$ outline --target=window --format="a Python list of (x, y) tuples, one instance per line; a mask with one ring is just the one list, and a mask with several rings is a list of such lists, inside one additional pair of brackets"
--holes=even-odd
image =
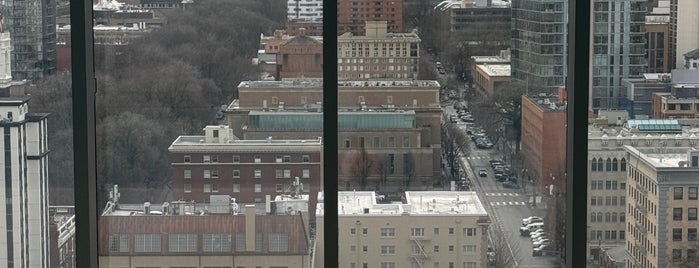
[(682, 257), (682, 250), (680, 249), (672, 249), (672, 261), (678, 262), (681, 261)]
[(231, 234), (204, 234), (203, 236), (202, 243), (203, 251), (208, 252), (231, 252)]
[(219, 177), (219, 173), (217, 169), (213, 169), (215, 170), (211, 170), (211, 177), (213, 178), (217, 178)]
[(211, 158), (211, 162), (214, 163), (218, 163), (218, 155), (212, 155)]
[(262, 177), (261, 172), (261, 170), (254, 170), (254, 178), (260, 178)]
[(276, 184), (275, 189), (276, 187), (276, 192), (283, 192), (284, 190), (284, 185), (282, 184)]
[(593, 172), (597, 171), (597, 159), (595, 158), (593, 158), (591, 164), (591, 171)]
[(464, 262), (463, 264), (463, 268), (476, 268), (476, 262)]
[(269, 237), (269, 251), (272, 252), (286, 252), (289, 250), (288, 239), (288, 234), (284, 233), (271, 233), (267, 236)]
[(291, 178), (291, 171), (290, 169), (286, 169), (282, 172), (284, 173), (283, 176), (285, 178)]
[(254, 191), (256, 192), (260, 192), (262, 191), (262, 187), (261, 184), (255, 184), (254, 187)]
[(434, 235), (438, 235), (439, 233), (439, 228), (434, 228), (434, 232), (433, 230)]
[(454, 228), (448, 228), (448, 234), (453, 235), (454, 233)]
[(197, 234), (169, 234), (168, 239), (168, 252), (195, 252), (197, 249)]
[(218, 184), (212, 184), (212, 192), (216, 193), (217, 192), (219, 191)]
[(302, 178), (310, 178), (310, 170), (308, 169), (303, 169), (302, 172)]
[(204, 170), (203, 174), (203, 178), (211, 178), (211, 171), (207, 169), (205, 170)]
[(415, 236), (419, 237), (424, 236), (424, 228), (411, 228), (411, 236)]
[(681, 221), (682, 219), (682, 208), (673, 208), (673, 220), (676, 221)]
[(191, 191), (191, 184), (184, 184), (184, 192), (186, 193), (190, 193)]
[(683, 187), (674, 187), (673, 190), (673, 199), (676, 200), (682, 200), (683, 198)]
[(362, 231), (362, 235), (366, 235), (364, 236), (368, 235), (368, 228), (363, 228)]
[(672, 231), (673, 237), (673, 241), (682, 241), (682, 229), (680, 228), (673, 228)]
[(191, 161), (191, 156), (189, 155), (184, 155), (183, 158), (184, 158), (184, 162), (186, 163), (190, 163)]
[(232, 162), (235, 163), (239, 163), (240, 161), (240, 156), (238, 155), (233, 155), (232, 158)]
[(688, 242), (689, 241), (697, 241), (697, 228), (688, 228), (687, 235)]
[(291, 162), (291, 156), (289, 155), (285, 155), (281, 158), (284, 160), (282, 162), (288, 163), (286, 162)]
[(383, 268), (396, 268), (396, 266), (394, 262), (381, 262), (380, 267)]
[(383, 255), (389, 255), (395, 254), (395, 246), (393, 245), (384, 245), (380, 246), (380, 253)]
[(465, 228), (463, 229), (464, 235), (465, 236), (476, 236), (476, 228)]
[(255, 155), (254, 158), (254, 163), (261, 163), (261, 156), (259, 155)]
[(606, 190), (611, 190), (612, 181), (605, 181), (606, 186)]
[(310, 162), (310, 156), (308, 155), (302, 155), (302, 162), (306, 163), (309, 162)]
[(449, 253), (450, 252), (454, 252), (454, 245), (449, 245), (448, 248)]
[(694, 208), (688, 208), (688, 220), (696, 221), (697, 219), (697, 209), (696, 207)]
[(433, 247), (433, 251), (436, 253), (440, 252), (439, 251), (439, 245), (434, 245)]
[(211, 156), (209, 155), (203, 155), (203, 163), (210, 163), (211, 161)]
[(240, 170), (233, 170), (232, 173), (232, 177), (235, 178), (240, 178)]
[(609, 158), (607, 158), (606, 163), (606, 171), (611, 171), (612, 169), (612, 160)]
[(410, 146), (410, 138), (408, 136), (404, 136), (403, 139), (403, 147), (405, 148), (409, 148)]
[(206, 193), (212, 192), (211, 191), (211, 184), (204, 184), (203, 188), (203, 192)]
[(381, 227), (380, 232), (381, 237), (395, 237), (395, 228), (382, 228)]
[(362, 248), (364, 253), (368, 252), (368, 247), (369, 246), (366, 245), (362, 246)]
[(161, 252), (161, 234), (135, 234), (134, 251), (137, 252)]
[(395, 137), (391, 136), (389, 137), (388, 138), (388, 142), (387, 147), (395, 147)]
[(622, 171), (622, 172), (626, 171), (626, 162), (625, 158), (622, 158), (620, 162), (620, 171)]
[(188, 170), (184, 170), (184, 178), (187, 179), (192, 178), (191, 174), (192, 176), (191, 170), (187, 169)]
[(697, 200), (698, 198), (698, 187), (688, 187), (688, 199), (691, 200)]
[(463, 252), (468, 253), (476, 253), (476, 247), (477, 249), (476, 245), (463, 245)]
[(240, 192), (240, 184), (233, 184), (233, 192), (238, 193), (236, 192)]
[(112, 252), (128, 252), (129, 250), (128, 235), (126, 234), (113, 234), (109, 236), (109, 251)]
[(344, 148), (350, 148), (351, 145), (350, 140), (349, 138), (345, 138), (344, 141)]
[(373, 147), (375, 148), (379, 148), (380, 146), (380, 137), (373, 137)]

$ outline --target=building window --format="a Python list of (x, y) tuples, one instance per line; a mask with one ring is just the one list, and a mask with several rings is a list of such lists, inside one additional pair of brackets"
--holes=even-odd
[(381, 237), (395, 237), (395, 228), (382, 228), (381, 227), (380, 232)]
[(129, 252), (128, 235), (126, 234), (113, 234), (109, 236), (109, 251), (112, 252)]
[(291, 178), (291, 171), (290, 169), (286, 169), (284, 170), (283, 171), (283, 177), (286, 178)]
[(611, 187), (612, 181), (605, 181), (606, 189), (607, 190), (611, 190)]
[(393, 245), (384, 245), (380, 246), (380, 252), (382, 255), (386, 255), (391, 254), (389, 255), (395, 254), (395, 246)]
[[(439, 251), (439, 245), (434, 245), (433, 247), (433, 251), (436, 253), (440, 252)], [(420, 254), (419, 250), (417, 253), (416, 251), (416, 254)]]
[(618, 171), (618, 161), (615, 157), (612, 161), (612, 171)]
[(254, 178), (261, 178), (261, 170), (254, 170)]
[(697, 259), (697, 249), (687, 249), (687, 263), (696, 263)]
[(211, 184), (204, 184), (203, 187), (203, 192), (206, 193), (212, 192), (211, 191)]
[(697, 200), (698, 198), (698, 187), (688, 187), (688, 199), (691, 200)]
[(276, 169), (275, 172), (275, 178), (282, 178), (283, 176), (283, 170), (281, 169)]
[(239, 163), (240, 161), (240, 156), (238, 155), (233, 155), (232, 158), (232, 162), (235, 163)]
[(687, 237), (688, 241), (697, 241), (697, 228), (688, 228)]
[(592, 222), (596, 222), (596, 213), (594, 212), (592, 212), (590, 217), (590, 221)]
[(184, 184), (184, 192), (186, 193), (190, 193), (191, 191), (191, 184)]
[(453, 235), (454, 233), (454, 228), (448, 228), (448, 234)]
[(212, 184), (212, 192), (216, 193), (217, 192), (219, 191), (218, 184)]
[(216, 170), (211, 170), (211, 177), (214, 178), (219, 178), (219, 175), (218, 170), (214, 169)]
[(368, 236), (368, 228), (363, 228), (362, 231), (362, 235), (366, 236), (367, 234)]
[(302, 155), (302, 162), (310, 162), (310, 156), (308, 155)]
[(350, 234), (352, 235), (356, 235), (356, 229), (355, 228), (351, 228), (350, 230)]
[(188, 170), (184, 170), (184, 178), (187, 179), (188, 179), (192, 178), (191, 174), (192, 176), (191, 170), (187, 169)]
[(381, 268), (394, 268), (396, 267), (394, 262), (381, 262), (380, 267)]
[(673, 190), (673, 199), (676, 200), (682, 200), (683, 198), (683, 187), (674, 187)]
[(448, 248), (449, 253), (450, 252), (454, 252), (454, 245), (449, 245)]
[(476, 245), (464, 245), (463, 248), (463, 252), (468, 253), (476, 253), (476, 249), (477, 249)]
[(135, 252), (161, 252), (161, 234), (135, 234), (135, 238), (134, 249)]
[(218, 163), (218, 155), (212, 155), (211, 158), (211, 162), (214, 163)]
[(362, 148), (366, 147), (365, 146), (365, 137), (359, 137), (359, 146)]
[(464, 228), (463, 230), (464, 236), (475, 236), (477, 235), (476, 228)]
[(688, 208), (688, 220), (691, 220), (696, 221), (697, 219), (697, 208)]
[(350, 140), (349, 138), (345, 138), (344, 141), (344, 148), (350, 148), (351, 142), (350, 144)]
[(286, 252), (289, 250), (288, 243), (288, 234), (286, 233), (270, 233), (269, 236), (269, 251), (272, 252)]
[(308, 169), (303, 169), (302, 172), (302, 178), (310, 178), (310, 170)]
[(240, 178), (240, 170), (233, 170), (232, 173), (232, 177), (235, 178)]
[(289, 155), (284, 155), (282, 158), (282, 162), (288, 163), (286, 162), (291, 162), (291, 156)]
[(463, 264), (463, 268), (476, 268), (476, 262), (464, 262)]
[(411, 236), (415, 236), (420, 237), (424, 236), (424, 228), (411, 228)]
[(676, 221), (681, 221), (682, 219), (682, 208), (673, 208), (673, 220)]
[(621, 230), (619, 232), (619, 239), (621, 240), (625, 240), (625, 231)]
[(261, 163), (261, 156), (259, 155), (255, 155), (254, 158), (254, 163)]
[(189, 155), (184, 155), (184, 162), (186, 163), (190, 163), (191, 161), (191, 156)]
[(240, 192), (240, 184), (233, 184), (233, 192)]
[(193, 252), (197, 251), (197, 234), (170, 234), (168, 237), (168, 248), (169, 252)]
[(362, 246), (362, 249), (364, 253), (367, 253), (368, 251), (368, 247), (369, 246), (366, 245)]
[(278, 163), (282, 163), (282, 157), (281, 155), (277, 155), (275, 158), (275, 162)]
[(257, 192), (261, 192), (262, 189), (261, 184), (255, 184), (254, 187), (254, 191)]
[(607, 158), (606, 163), (606, 171), (611, 171), (612, 169), (612, 162), (611, 158)]
[(593, 158), (591, 164), (591, 171), (593, 172), (597, 171), (597, 159), (595, 158)]
[(434, 235), (438, 235), (439, 233), (439, 228), (434, 228)]
[(674, 228), (672, 229), (673, 237), (673, 241), (682, 241), (682, 229), (680, 228)]
[(388, 137), (388, 142), (387, 147), (395, 147), (395, 137)]
[(204, 155), (203, 158), (203, 163), (210, 163), (211, 161), (211, 156), (209, 155)]
[(620, 162), (620, 171), (626, 171), (626, 162), (625, 158), (622, 158)]
[(284, 190), (284, 185), (282, 184), (277, 184), (275, 185), (276, 191), (277, 192), (283, 192)]
[(672, 261), (677, 262), (681, 261), (682, 256), (681, 249), (672, 249)]
[(410, 138), (408, 136), (404, 136), (403, 139), (403, 147), (405, 148), (409, 148), (410, 146)]
[(380, 137), (373, 137), (373, 147), (375, 148), (379, 148), (380, 146)]
[(202, 241), (203, 251), (208, 252), (231, 252), (231, 234), (204, 234)]
[(211, 171), (207, 169), (208, 170), (204, 170), (203, 173), (203, 178), (211, 178)]

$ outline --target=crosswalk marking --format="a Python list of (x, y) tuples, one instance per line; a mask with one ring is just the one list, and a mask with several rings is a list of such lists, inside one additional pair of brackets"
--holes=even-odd
[(486, 196), (519, 196), (519, 194), (518, 193), (502, 192), (496, 192), (494, 193), (485, 193)]
[(511, 206), (526, 205), (526, 203), (525, 202), (515, 201), (504, 201), (502, 202), (490, 202), (490, 205), (493, 206)]

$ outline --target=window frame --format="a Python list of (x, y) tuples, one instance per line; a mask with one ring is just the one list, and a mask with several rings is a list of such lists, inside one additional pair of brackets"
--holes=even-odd
[[(91, 2), (70, 0), (71, 45), (73, 137), (74, 145), (74, 178), (76, 235), (75, 240), (76, 267), (98, 267), (98, 246), (97, 223), (99, 209), (97, 208), (96, 151), (95, 97), (96, 81), (94, 73), (93, 7)], [(587, 235), (586, 221), (587, 213), (587, 161), (574, 161), (587, 158), (587, 123), (588, 92), (590, 68), (590, 38), (591, 0), (580, 0), (570, 2), (568, 12), (568, 53), (567, 87), (569, 91), (568, 97), (566, 158), (567, 174), (577, 174), (580, 178), (567, 180), (566, 243), (566, 267), (573, 267), (573, 263), (584, 263), (587, 257), (585, 248)], [(338, 255), (337, 206), (338, 183), (324, 183), (326, 213), (325, 218), (325, 266), (331, 267), (337, 266)], [(336, 156), (338, 151), (337, 124), (337, 91), (328, 90), (323, 93), (323, 136), (325, 143), (323, 150), (325, 156)], [(337, 37), (336, 30), (325, 30), (323, 34), (323, 66), (333, 66), (337, 64)], [(337, 29), (337, 9), (323, 9), (323, 19), (324, 29)], [(337, 84), (337, 68), (325, 68), (323, 75), (323, 88), (335, 88)], [(338, 161), (324, 161), (324, 176), (329, 179), (338, 169)], [(337, 1), (323, 0), (323, 6), (334, 6)], [(585, 49), (575, 49), (580, 43)]]

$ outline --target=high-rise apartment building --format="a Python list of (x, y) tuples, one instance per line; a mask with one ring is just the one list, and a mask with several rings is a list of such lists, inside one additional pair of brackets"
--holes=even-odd
[(590, 91), (590, 104), (592, 110), (607, 109), (614, 109), (619, 107), (619, 101), (625, 96), (622, 88), (621, 79), (626, 78), (640, 77), (645, 67), (645, 32), (644, 27), (646, 11), (644, 5), (646, 1), (638, 0), (595, 0), (593, 4), (592, 47), (592, 83)]
[(322, 22), (323, 10), (322, 0), (287, 0), (287, 20), (300, 20), (305, 21)]
[[(486, 260), (488, 243), (487, 231), (491, 221), (481, 202), (475, 192), (449, 191), (407, 191), (402, 201), (391, 202), (373, 192), (361, 191), (338, 192), (338, 217), (337, 228), (339, 232), (339, 267), (442, 267), (485, 268), (489, 266)], [(322, 238), (324, 213), (320, 205), (317, 212), (318, 218), (318, 235)], [(318, 256), (324, 256), (321, 238), (316, 248), (319, 252)], [(316, 264), (323, 268), (323, 259), (316, 259)]]
[(36, 0), (18, 0), (14, 1), (4, 1), (0, 6), (5, 13), (6, 23), (4, 26), (9, 29), (12, 36), (12, 75), (15, 80), (37, 80), (43, 78), (44, 76), (55, 72), (56, 66), (56, 0), (50, 0), (42, 1)]
[(388, 27), (388, 32), (393, 33), (400, 33), (404, 31), (403, 22), (403, 0), (341, 0), (337, 2), (338, 18), (338, 34), (349, 32), (355, 35), (360, 35), (364, 33), (365, 21), (387, 21)]
[(344, 33), (338, 37), (338, 80), (355, 80), (418, 79), (419, 45), (421, 41), (416, 33), (387, 33), (387, 21), (366, 21), (365, 34), (361, 36), (356, 36), (351, 33)]
[(530, 87), (547, 88), (552, 93), (559, 87), (565, 85), (567, 63), (566, 59), (567, 29), (568, 0), (523, 0), (521, 1), (512, 1), (512, 44), (511, 48), (512, 78), (517, 80), (526, 81)]
[(670, 0), (670, 55), (673, 68), (680, 69), (684, 68), (684, 54), (699, 47), (699, 16), (696, 15), (699, 13), (699, 1), (691, 0)]
[(684, 147), (668, 148), (661, 146), (649, 147), (642, 145), (638, 146), (625, 146), (628, 158), (627, 196), (629, 201), (626, 207), (626, 247), (628, 255), (627, 267), (633, 268), (640, 267), (656, 268), (661, 267), (695, 267), (697, 262), (698, 240), (697, 209), (699, 205), (698, 196), (699, 182), (695, 179), (699, 173), (699, 152), (693, 147)]
[(651, 13), (645, 16), (646, 46), (646, 73), (669, 73), (672, 68), (669, 52), (670, 42), (669, 34), (670, 24), (670, 17), (669, 0), (664, 1), (660, 1), (658, 7), (654, 7)]

